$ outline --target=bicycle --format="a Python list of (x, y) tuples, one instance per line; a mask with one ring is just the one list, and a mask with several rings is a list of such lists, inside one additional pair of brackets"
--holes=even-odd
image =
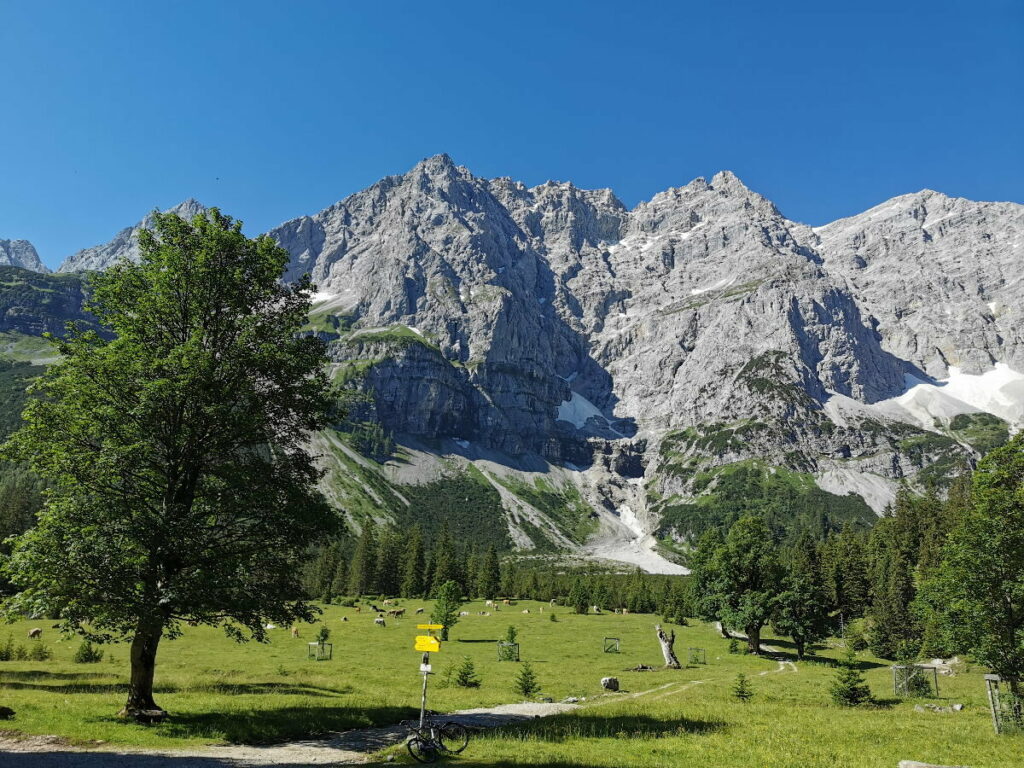
[(432, 718), (426, 718), (421, 726), (418, 720), (402, 722), (410, 730), (410, 737), (406, 743), (409, 754), (419, 763), (433, 763), (443, 754), (460, 754), (468, 745), (470, 736), (467, 727), (455, 721), (438, 722)]

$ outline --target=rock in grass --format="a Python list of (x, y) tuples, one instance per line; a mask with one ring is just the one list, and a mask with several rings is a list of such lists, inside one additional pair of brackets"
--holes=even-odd
[(924, 763), (910, 760), (902, 760), (899, 764), (898, 768), (970, 768), (967, 766), (943, 766), (941, 765)]

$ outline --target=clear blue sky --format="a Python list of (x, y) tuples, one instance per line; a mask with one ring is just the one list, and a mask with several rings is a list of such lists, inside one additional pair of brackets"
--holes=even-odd
[(51, 267), (78, 248), (103, 242), (154, 207), (168, 207), (191, 195), (244, 220), (251, 235), (300, 214), (312, 213), (427, 156), (445, 151), (480, 176), (511, 176), (531, 184), (559, 178), (584, 187), (612, 187), (629, 206), (668, 187), (727, 168), (777, 203), (788, 217), (814, 224), (855, 213), (892, 196), (925, 188), (977, 199), (1024, 201), (1024, 3), (1019, 0), (753, 1), (622, 2), (292, 1), (57, 2), (0, 0), (0, 238), (30, 238)]

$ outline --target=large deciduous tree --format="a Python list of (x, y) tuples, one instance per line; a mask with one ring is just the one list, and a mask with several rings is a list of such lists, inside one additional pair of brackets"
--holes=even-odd
[(311, 618), (315, 610), (301, 597), (301, 557), (313, 539), (334, 533), (339, 521), (316, 488), (320, 473), (305, 446), (309, 433), (326, 425), (331, 396), (321, 341), (296, 335), (309, 311), (311, 287), (307, 279), (289, 287), (280, 282), (289, 255), (268, 238), (247, 239), (238, 223), (214, 209), (189, 221), (172, 214), (155, 214), (155, 232), (140, 231), (140, 263), (123, 262), (91, 278), (93, 292), (89, 309), (111, 333), (112, 339), (71, 327), (66, 340), (51, 339), (63, 358), (42, 376), (24, 413), (25, 425), (5, 446), (5, 457), (26, 462), (51, 484), (36, 526), (17, 540), (3, 570), (21, 591), (9, 606), (13, 611), (58, 611), (65, 627), (99, 640), (130, 639), (131, 676), (124, 715), (158, 709), (152, 695), (155, 663), (160, 639), (179, 636), (183, 622), (221, 626), (234, 638), (264, 640), (266, 622), (286, 624)]

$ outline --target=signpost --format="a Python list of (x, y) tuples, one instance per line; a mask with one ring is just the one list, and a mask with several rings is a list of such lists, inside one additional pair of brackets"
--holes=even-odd
[(425, 722), (428, 677), (431, 673), (430, 652), (440, 652), (440, 640), (432, 633), (443, 629), (443, 625), (435, 624), (418, 624), (416, 629), (427, 630), (427, 635), (417, 635), (415, 639), (414, 650), (422, 652), (420, 670), (423, 675), (423, 680), (419, 726), (423, 729)]

